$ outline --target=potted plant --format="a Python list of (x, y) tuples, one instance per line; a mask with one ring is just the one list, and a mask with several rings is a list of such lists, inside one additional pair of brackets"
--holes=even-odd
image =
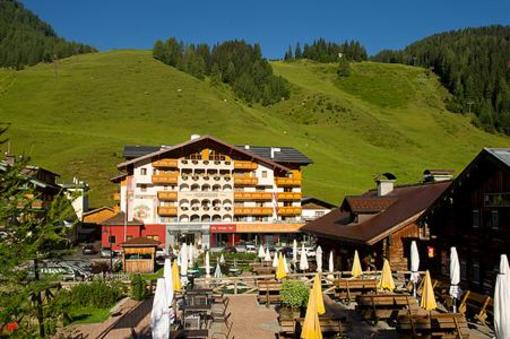
[(287, 280), (282, 283), (280, 294), (282, 304), (287, 308), (282, 308), (280, 315), (283, 318), (292, 319), (292, 318), (300, 316), (301, 311), (305, 309), (308, 301), (309, 294), (309, 290), (307, 286), (302, 281), (296, 280)]

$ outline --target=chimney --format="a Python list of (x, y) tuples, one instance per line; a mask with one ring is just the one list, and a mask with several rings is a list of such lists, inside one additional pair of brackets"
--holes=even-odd
[(379, 197), (384, 196), (392, 192), (394, 188), (394, 184), (396, 180), (396, 176), (395, 176), (391, 173), (384, 173), (380, 175), (379, 175), (375, 178), (376, 184), (377, 182), (378, 195)]
[(200, 135), (198, 134), (192, 134), (190, 138), (190, 140), (195, 140), (200, 138)]
[(275, 155), (276, 152), (280, 152), (281, 150), (280, 148), (272, 147), (271, 146), (270, 153), (271, 159), (274, 159)]
[(423, 182), (426, 183), (433, 183), (437, 182), (448, 181), (453, 179), (454, 170), (450, 169), (426, 169), (423, 173)]

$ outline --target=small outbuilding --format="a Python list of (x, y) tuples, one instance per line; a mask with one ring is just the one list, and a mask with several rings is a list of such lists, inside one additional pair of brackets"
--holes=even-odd
[(139, 237), (135, 238), (132, 238), (121, 244), (122, 250), (122, 263), (124, 272), (129, 273), (150, 273), (154, 272), (156, 252), (157, 247), (159, 246), (160, 242), (146, 237)]

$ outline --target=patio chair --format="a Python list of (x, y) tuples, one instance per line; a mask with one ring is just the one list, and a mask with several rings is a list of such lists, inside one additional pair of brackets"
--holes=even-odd
[(229, 321), (231, 322), (226, 322), (226, 331), (224, 332), (214, 332), (211, 337), (213, 339), (217, 339), (221, 338), (228, 339), (232, 339), (235, 337), (232, 335), (233, 321)]
[(217, 314), (222, 314), (223, 317), (226, 312), (227, 311), (230, 300), (229, 298), (225, 297), (221, 303), (213, 305), (218, 307), (212, 307), (213, 313), (217, 316), (219, 315)]

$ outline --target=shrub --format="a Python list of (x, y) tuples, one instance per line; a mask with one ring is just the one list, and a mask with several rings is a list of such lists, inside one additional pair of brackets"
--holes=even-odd
[(82, 283), (73, 287), (69, 293), (70, 303), (74, 306), (89, 306), (101, 308), (107, 308), (112, 306), (120, 299), (123, 294), (122, 288), (113, 282), (107, 282), (98, 280), (88, 283)]
[(147, 295), (146, 284), (145, 278), (144, 280), (141, 275), (137, 274), (138, 275), (134, 275), (131, 279), (131, 297), (136, 300), (141, 300), (145, 299), (146, 295)]
[(294, 309), (301, 307), (305, 307), (307, 305), (309, 294), (309, 290), (304, 283), (304, 282), (296, 280), (288, 280), (283, 282), (280, 292), (281, 299), (283, 304), (289, 306)]

